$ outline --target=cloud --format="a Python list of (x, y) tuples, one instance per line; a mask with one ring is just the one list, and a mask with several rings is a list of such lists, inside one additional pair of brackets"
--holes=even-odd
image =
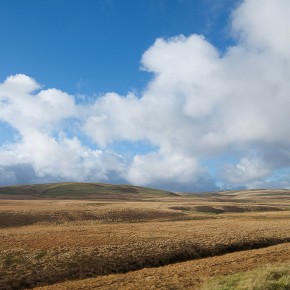
[(262, 1), (256, 0), (252, 1), (246, 0), (240, 6), (233, 14), (233, 21), (232, 23), (233, 31), (238, 37), (241, 43), (250, 49), (259, 50), (268, 50), (280, 57), (284, 57), (289, 59), (290, 55), (289, 47), (289, 43), (286, 38), (289, 33), (290, 26), (289, 19), (290, 3), (286, 0), (277, 0), (279, 1), (269, 0)]
[(66, 136), (67, 129), (64, 121), (74, 118), (80, 119), (82, 108), (77, 106), (74, 101), (74, 97), (66, 93), (56, 89), (40, 90), (41, 86), (37, 84), (35, 80), (25, 75), (15, 75), (7, 78), (4, 83), (0, 85), (0, 120), (9, 123), (13, 128), (17, 130), (20, 136), (18, 143), (7, 145), (0, 147), (0, 156), (1, 184), (12, 183), (22, 183), (26, 180), (18, 173), (17, 165), (20, 168), (26, 167), (32, 169), (28, 171), (26, 182), (62, 180), (75, 180), (79, 181), (100, 180), (104, 181), (109, 179), (107, 175), (111, 171), (120, 173), (123, 169), (123, 161), (117, 154), (108, 152), (101, 150), (93, 150), (83, 146), (77, 136), (70, 138)]
[(238, 164), (226, 166), (224, 173), (224, 179), (232, 183), (242, 184), (252, 182), (250, 181), (255, 181), (268, 176), (272, 173), (270, 169), (264, 161), (257, 158), (250, 159), (250, 158), (243, 157)]
[(137, 141), (143, 138), (142, 125), (142, 110), (143, 110), (141, 102), (135, 96), (131, 94), (125, 97), (121, 97), (115, 93), (109, 93), (99, 98), (98, 98), (96, 102), (90, 106), (84, 108), (86, 116), (84, 130), (96, 143), (102, 147), (104, 147), (113, 142), (122, 139)]
[[(1, 184), (6, 184), (10, 180), (14, 183), (29, 183), (60, 180), (90, 181), (94, 180), (103, 181), (108, 181), (108, 175), (112, 173), (114, 175), (121, 175), (124, 167), (122, 158), (117, 154), (99, 150), (92, 150), (81, 145), (80, 141), (75, 137), (69, 140), (68, 138), (57, 140), (47, 135), (36, 132), (31, 132), (29, 137), (25, 136), (22, 141), (9, 147), (4, 148), (0, 148), (0, 169), (2, 173)], [(26, 178), (22, 177), (25, 173), (24, 170), (21, 179), (19, 174), (15, 174), (17, 167), (23, 168), (25, 167), (29, 168)]]
[[(75, 97), (56, 89), (45, 90), (33, 79), (24, 75), (9, 76), (0, 86), (0, 120), (8, 123), (19, 132), (19, 142), (0, 148), (0, 175), (5, 182), (18, 180), (14, 171), (15, 166), (30, 166), (33, 170), (35, 179), (101, 180), (116, 180), (143, 185), (191, 191), (216, 189), (216, 184), (223, 184), (228, 188), (244, 185), (251, 187), (264, 184), (279, 186), (285, 187), (289, 179), (274, 176), (290, 167), (290, 136), (286, 125), (289, 119), (290, 95), (290, 49), (287, 36), (290, 30), (290, 5), (287, 0), (244, 0), (232, 14), (232, 33), (237, 43), (222, 53), (201, 35), (179, 36), (167, 39), (159, 38), (142, 56), (142, 68), (154, 76), (140, 96), (133, 95), (121, 96), (116, 93), (108, 93), (89, 103), (75, 103)], [(152, 151), (127, 158), (116, 150), (111, 152), (109, 148), (121, 141), (145, 142), (153, 147)], [(205, 165), (204, 160), (216, 159), (222, 156), (234, 156), (234, 158), (224, 158), (224, 164), (218, 167), (219, 173), (215, 175), (210, 165)], [(85, 143), (84, 134), (95, 144), (95, 149)]]
[(199, 170), (198, 165), (195, 159), (186, 158), (182, 155), (178, 154), (165, 154), (161, 152), (156, 152), (154, 153), (150, 153), (146, 155), (136, 155), (129, 169), (127, 179), (133, 183), (142, 184), (146, 184), (162, 182), (169, 180), (178, 180), (178, 182), (186, 184), (189, 180), (196, 176), (196, 174)]
[(18, 75), (8, 77), (0, 86), (0, 120), (8, 122), (13, 127), (18, 130), (21, 134), (25, 134), (31, 130), (52, 130), (56, 123), (63, 119), (76, 116), (76, 107), (74, 103), (74, 98), (66, 93), (56, 89), (52, 89), (36, 91), (40, 89), (40, 85), (33, 79), (25, 75), (20, 74)]

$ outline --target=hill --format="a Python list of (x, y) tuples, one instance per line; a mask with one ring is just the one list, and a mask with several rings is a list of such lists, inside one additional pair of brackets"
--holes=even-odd
[(229, 191), (207, 192), (205, 193), (191, 194), (197, 197), (213, 201), (232, 202), (262, 202), (266, 203), (270, 201), (290, 201), (290, 189), (247, 189), (245, 190), (233, 190)]
[(127, 185), (116, 185), (100, 183), (88, 183), (68, 182), (63, 183), (52, 183), (44, 184), (22, 185), (0, 187), (0, 199), (38, 199), (47, 198), (70, 199), (131, 199), (137, 198), (135, 199), (145, 198), (164, 197), (177, 196), (177, 194), (167, 191), (159, 190), (143, 187)]
[(197, 201), (225, 202), (236, 203), (250, 202), (251, 203), (266, 203), (274, 201), (290, 201), (290, 190), (286, 189), (261, 189), (243, 190), (221, 191), (216, 192), (194, 193), (189, 194), (185, 193), (175, 193), (168, 191), (160, 190), (138, 186), (126, 185), (120, 185), (100, 183), (65, 182), (64, 182), (60, 183), (54, 183), (10, 186), (0, 187), (0, 199), (86, 199), (114, 199), (128, 200), (167, 197), (192, 198)]

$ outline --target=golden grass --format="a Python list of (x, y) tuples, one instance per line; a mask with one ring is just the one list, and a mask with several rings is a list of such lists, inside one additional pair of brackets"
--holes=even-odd
[[(280, 202), (248, 204), (228, 201), (218, 202), (209, 198), (167, 197), (143, 201), (101, 200), (1, 200), (0, 207), (0, 289), (21, 289), (61, 282), (67, 280), (80, 280), (91, 277), (98, 277), (96, 281), (104, 281), (114, 289), (140, 284), (138, 273), (146, 273), (146, 283), (152, 287), (161, 283), (155, 275), (160, 270), (164, 276), (162, 287), (166, 290), (172, 282), (176, 290), (196, 285), (208, 277), (215, 276), (215, 272), (223, 274), (222, 270), (216, 270), (214, 264), (209, 264), (208, 269), (199, 270), (196, 278), (189, 277), (190, 271), (182, 273), (181, 261), (195, 260), (185, 263), (195, 263), (212, 259), (219, 261), (223, 254), (240, 251), (244, 254), (236, 253), (236, 259), (242, 259), (247, 250), (260, 248), (290, 242), (290, 212), (286, 209), (290, 206), (286, 201)], [(268, 262), (276, 261), (281, 252), (288, 252), (278, 246), (268, 256)], [(81, 289), (76, 281), (71, 282), (74, 288), (70, 286), (65, 289)], [(127, 277), (118, 287), (116, 277)], [(173, 283), (174, 271), (178, 271), (179, 278)], [(222, 213), (213, 213), (211, 209), (223, 209)], [(163, 266), (157, 269), (140, 269)], [(227, 269), (228, 260), (222, 268)], [(132, 282), (134, 275), (138, 284)], [(258, 253), (265, 253), (261, 250), (254, 250)], [(260, 207), (260, 211), (251, 209)], [(250, 210), (240, 211), (241, 208)], [(258, 254), (254, 257), (259, 260)]]
[(37, 288), (37, 290), (62, 290), (66, 289), (75, 290), (93, 289), (112, 290), (126, 289), (130, 290), (141, 289), (191, 289), (201, 290), (203, 284), (214, 277), (218, 277), (222, 275), (230, 275), (239, 272), (245, 272), (256, 268), (266, 264), (272, 263), (272, 269), (283, 262), (289, 261), (290, 251), (290, 244), (283, 244), (260, 249), (232, 253), (220, 256), (206, 258), (173, 264), (157, 268), (144, 269), (127, 273), (103, 276), (87, 279), (71, 281)]

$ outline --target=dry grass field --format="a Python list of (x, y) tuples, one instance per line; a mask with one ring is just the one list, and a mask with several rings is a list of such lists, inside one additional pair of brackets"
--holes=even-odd
[(39, 289), (231, 289), (218, 286), (220, 282), (210, 282), (222, 275), (235, 275), (264, 266), (276, 267), (279, 263), (290, 264), (290, 192), (286, 190), (258, 190), (199, 194), (188, 196), (138, 187), (98, 184), (64, 183), (46, 185), (24, 186), (0, 188), (0, 289), (25, 289), (39, 287)]

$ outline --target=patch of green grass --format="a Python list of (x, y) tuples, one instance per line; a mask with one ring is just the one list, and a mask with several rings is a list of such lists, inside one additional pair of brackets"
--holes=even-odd
[(276, 266), (271, 265), (259, 268), (252, 271), (242, 273), (238, 273), (233, 275), (223, 276), (215, 278), (207, 282), (201, 289), (204, 290), (290, 290), (290, 264), (285, 264)]

